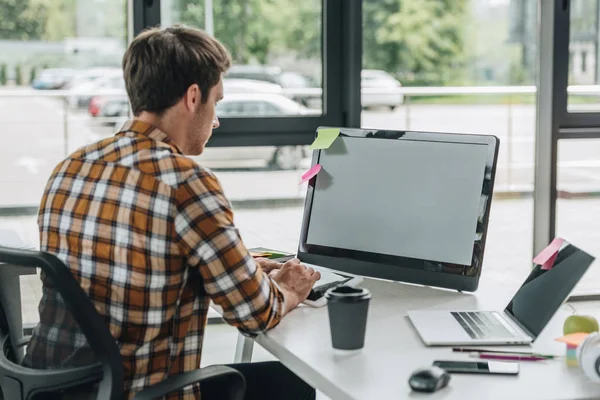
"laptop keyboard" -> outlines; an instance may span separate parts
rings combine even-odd
[[[451,312],[452,315],[467,333],[474,339],[499,338],[509,338],[517,336],[512,333],[500,322],[497,316],[490,312]]]

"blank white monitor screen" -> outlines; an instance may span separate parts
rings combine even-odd
[[[328,150],[321,150],[319,163],[323,167],[316,179],[306,243],[315,245],[465,265],[471,265],[488,149],[484,144],[371,139],[339,137]]]

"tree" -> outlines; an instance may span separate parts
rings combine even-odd
[[[263,64],[267,63],[270,57],[279,54],[294,52],[300,57],[307,58],[321,58],[321,0],[305,0],[296,2],[291,6],[289,0],[222,0],[213,2],[214,35],[229,48],[235,63],[246,63],[254,61]],[[205,12],[203,0],[180,0],[177,9],[180,14],[179,21],[191,26],[204,27]]]
[[[45,21],[45,7],[44,3],[32,0],[0,0],[0,39],[26,40],[39,39],[44,31]]]
[[[30,69],[29,83],[33,83],[37,76],[37,70],[35,66],[32,66]]]
[[[468,0],[364,0],[363,63],[365,68],[383,69],[401,76],[404,83],[431,85],[443,84],[458,79],[461,73],[461,67],[464,60],[464,25],[469,15],[467,11]]]
[[[54,0],[48,3],[47,10],[46,19],[44,27],[43,39],[51,41],[59,41],[69,37],[75,37],[76,9],[76,0]]]
[[[7,82],[7,67],[4,63],[0,65],[0,85],[4,86]]]
[[[21,86],[23,83],[22,69],[21,64],[17,64],[15,70],[15,83],[17,86]]]

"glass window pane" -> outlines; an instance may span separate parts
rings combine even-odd
[[[127,114],[128,108],[121,68],[121,61],[126,47],[127,35],[127,0],[65,0],[45,1],[22,0],[14,2],[0,2],[0,120],[5,128],[2,133],[5,144],[0,151],[0,184],[2,191],[0,207],[24,206],[37,207],[49,174],[57,163],[77,148],[90,142],[96,135],[114,131],[115,118]],[[59,96],[56,90],[64,90]]]
[[[297,116],[318,115],[322,113],[322,0],[308,0],[299,2],[246,0],[162,0],[161,5],[161,18],[163,26],[180,23],[205,29],[226,45],[232,54],[233,62],[232,68],[227,72],[224,82],[225,96],[236,94],[238,98],[251,100],[254,94],[268,95],[268,102],[274,104],[279,112],[264,113],[267,108],[263,107],[256,113],[236,116],[250,117]]]
[[[595,138],[590,140],[559,140],[558,155],[558,173],[557,184],[558,192],[556,226],[556,235],[569,241],[598,258],[600,257],[600,203],[600,140]],[[600,261],[596,260],[575,290],[576,293],[591,292],[600,293]]]
[[[600,64],[597,63],[598,57],[600,33],[598,29],[599,3],[595,0],[571,0],[570,5],[570,39],[569,46],[568,103],[567,108],[569,112],[600,112],[600,75]]]
[[[364,0],[363,29],[362,126],[366,128],[398,129],[466,133],[491,134],[500,137],[500,149],[487,248],[484,275],[495,274],[504,279],[521,279],[511,268],[527,273],[531,265],[532,235],[535,117],[535,84],[537,57],[537,2],[528,0],[480,0],[421,2],[416,1],[386,2],[375,0]],[[505,270],[510,265],[510,273]]]
[[[161,22],[163,26],[180,23],[201,28],[210,33],[227,46],[233,58],[233,65],[224,78],[224,98],[217,104],[217,117],[222,118],[266,118],[315,116],[322,114],[322,0],[291,2],[284,0],[161,0]],[[310,166],[308,146],[234,146],[230,147],[207,147],[201,156],[191,157],[202,166],[211,168],[219,178],[227,195],[239,210],[250,204],[254,207],[270,206],[275,200],[281,204],[296,206],[299,213],[307,185],[298,185],[302,175]],[[220,130],[216,129],[212,135],[219,136]]]

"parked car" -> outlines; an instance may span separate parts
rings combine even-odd
[[[201,156],[192,156],[196,161],[210,168],[228,168],[269,167],[282,170],[295,169],[301,167],[302,161],[308,157],[310,153],[307,146],[253,146],[251,147],[207,147]],[[216,110],[218,117],[274,117],[306,115],[316,114],[320,112],[308,108],[282,95],[270,93],[232,93],[227,95],[218,104]],[[121,117],[115,123],[115,129],[120,129],[128,117]]]
[[[117,94],[113,93],[109,94],[101,94],[93,96],[89,102],[88,109],[89,114],[93,117],[116,117],[127,116],[129,112],[129,104],[123,81],[122,94]],[[282,90],[281,86],[267,82],[245,79],[224,79],[223,83],[225,96],[237,93],[265,93],[280,94]]]
[[[223,79],[223,87],[225,96],[236,93],[267,93],[282,94],[282,88],[280,85],[264,81],[249,79],[225,78],[227,79]]]
[[[270,66],[234,65],[226,73],[226,78],[231,79],[247,79],[268,82],[278,85],[284,89],[299,89],[314,88],[318,86],[308,78],[296,72],[290,71],[283,71],[280,67]],[[309,96],[300,94],[298,95],[291,95],[290,98],[306,106],[321,109],[321,98]]]
[[[39,77],[32,82],[32,88],[40,90],[55,90],[63,88],[72,78],[75,74],[76,70],[69,68],[53,68],[51,69],[45,69],[41,71]]]
[[[273,117],[280,116],[301,115],[318,114],[318,111],[309,109],[301,104],[279,94],[269,93],[235,93],[225,95],[224,99],[219,102],[216,109],[218,117]]]
[[[89,100],[88,111],[91,116],[94,117],[106,118],[115,117],[127,116],[129,112],[129,101],[127,96],[124,92],[122,95],[100,95],[94,96]]]
[[[115,70],[111,71],[106,71],[102,76],[82,82],[74,86],[69,89],[69,105],[74,108],[87,108],[92,97],[99,95],[113,95],[121,93],[125,93],[125,83],[121,70]]]
[[[363,108],[380,107],[388,107],[391,111],[403,103],[403,95],[396,91],[401,87],[401,83],[390,74],[384,71],[380,70],[363,69],[361,72],[361,102]]]

